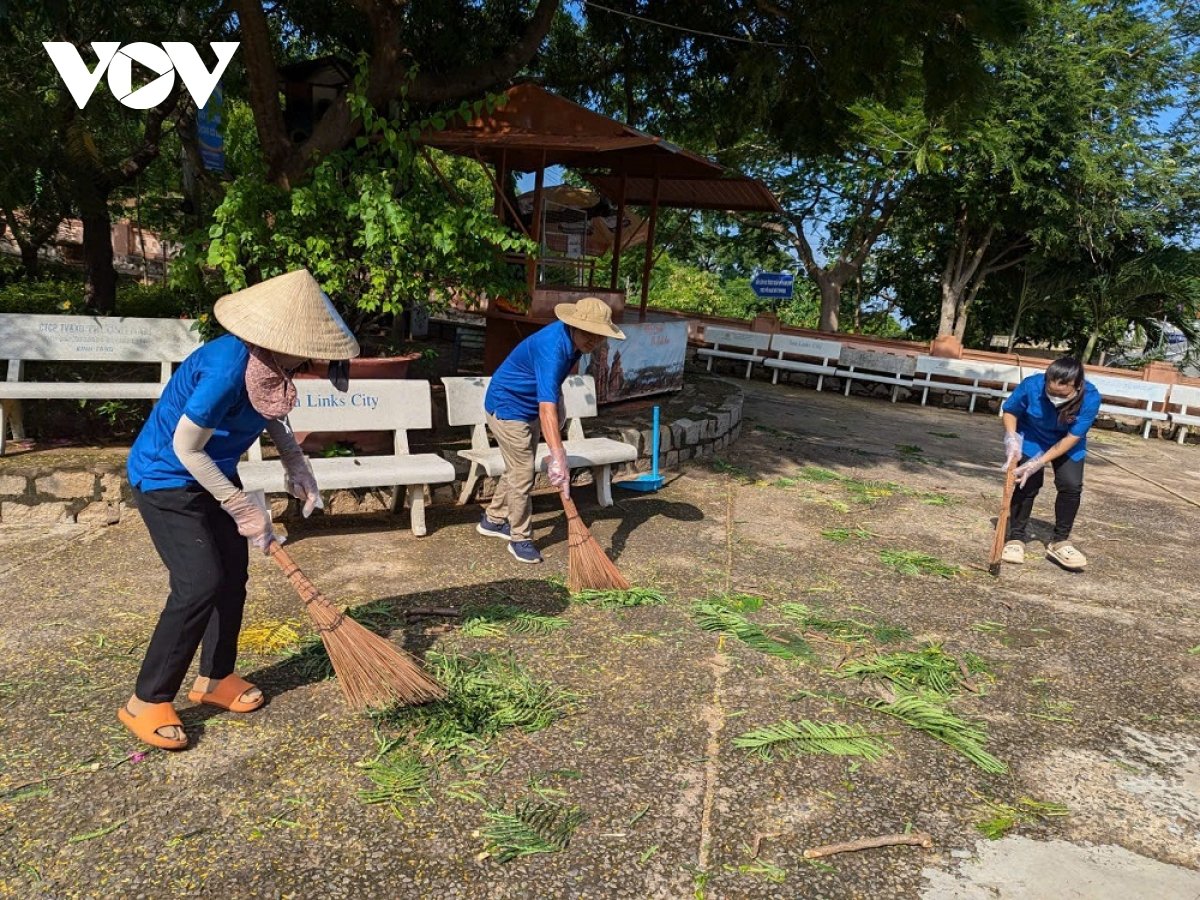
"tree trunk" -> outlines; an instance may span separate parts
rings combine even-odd
[[[1082,354],[1082,362],[1086,363],[1090,363],[1098,341],[1100,328],[1097,326],[1092,329],[1090,333]]]
[[[26,277],[32,280],[38,276],[39,272],[39,247],[23,241],[19,242],[21,261]]]
[[[819,326],[819,331],[832,333],[838,331],[842,283],[833,279],[818,276],[817,281],[821,298],[821,304]]]
[[[944,280],[941,286],[942,300],[937,337],[949,336],[955,334],[959,306],[963,292],[955,285]]]
[[[110,216],[107,201],[107,193],[100,186],[94,185],[78,194],[83,228],[83,251],[86,275],[85,296],[85,306],[99,314],[110,315],[114,313],[117,278],[113,262],[113,251]]]

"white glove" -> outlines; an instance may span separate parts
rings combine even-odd
[[[289,448],[286,452],[281,450],[281,457],[285,470],[285,488],[290,495],[303,502],[302,516],[307,519],[315,508],[323,509],[323,504],[313,470],[306,456],[297,448],[293,450]]]
[[[555,448],[551,448],[547,471],[548,478],[551,484],[559,488],[565,498],[570,498],[570,467],[565,449],[561,445]]]
[[[1023,442],[1022,434],[1014,432],[1006,432],[1004,436],[1004,445],[1006,456],[1005,469],[1010,468],[1015,462],[1019,461],[1022,454]]]
[[[274,535],[268,511],[254,498],[242,491],[239,491],[221,503],[222,508],[235,520],[239,534],[248,538],[251,544],[267,555],[272,540],[282,543],[282,539]]]
[[[1016,482],[1019,487],[1024,488],[1028,479],[1046,465],[1043,455],[1039,455],[1029,460],[1015,470],[1014,475]]]

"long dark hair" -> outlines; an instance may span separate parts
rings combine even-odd
[[[1058,421],[1060,425],[1069,425],[1074,423],[1080,410],[1083,398],[1084,372],[1083,366],[1077,359],[1068,356],[1057,359],[1048,366],[1045,372],[1046,382],[1059,384],[1068,383],[1074,386],[1075,394],[1070,401],[1058,408]]]

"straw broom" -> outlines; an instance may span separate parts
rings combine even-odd
[[[1002,555],[1006,540],[1006,536],[1012,498],[1015,487],[1015,479],[1016,459],[1006,469],[1006,473],[1002,504],[998,516],[988,561],[988,570],[991,575],[998,576],[1000,572]]]
[[[628,590],[631,586],[592,536],[588,528],[582,521],[574,502],[567,495],[560,493],[568,521],[568,587],[571,592],[578,592],[586,589],[609,590]]]
[[[412,705],[445,698],[445,689],[425,672],[417,660],[382,637],[372,632],[340,610],[318,590],[277,542],[272,542],[269,551],[300,596],[321,638],[348,704],[354,709],[383,708],[396,704]]]

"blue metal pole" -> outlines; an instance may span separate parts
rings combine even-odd
[[[652,449],[652,473],[653,477],[657,477],[659,473],[660,428],[660,407],[656,405],[653,409],[653,426]]]

